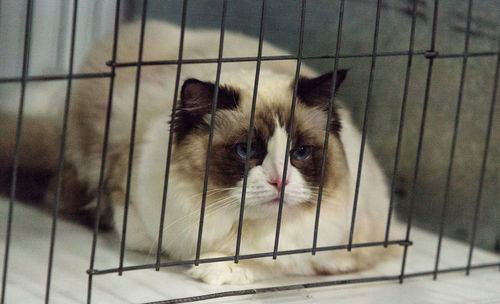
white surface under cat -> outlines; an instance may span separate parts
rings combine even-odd
[[[334,286],[210,300],[202,303],[374,303],[500,303],[500,273],[497,267],[473,271],[467,278],[463,272],[439,275],[437,282],[430,276],[408,279],[401,285],[395,281]],[[182,273],[187,269],[182,267],[166,268],[158,272],[151,270],[128,271],[121,276],[110,274],[94,276],[92,303],[140,303],[207,294],[223,291],[352,278],[400,274],[401,260],[397,258],[381,264],[372,270],[348,275],[289,277],[240,286],[211,286],[194,280]],[[7,303],[43,303],[45,290],[51,221],[50,215],[34,208],[15,202],[7,286]],[[87,290],[87,270],[89,266],[92,231],[61,219],[58,224],[50,303],[85,303]],[[410,247],[406,273],[433,270],[437,235],[414,228],[411,237],[414,245]],[[118,266],[119,246],[116,234],[102,234],[98,242],[96,268],[101,269]],[[468,246],[449,239],[444,239],[440,268],[461,267],[466,263]],[[147,255],[126,251],[125,266],[154,262],[155,254]],[[473,264],[498,263],[500,256],[477,249],[474,252]],[[6,226],[4,220],[0,226],[0,256],[4,255]],[[7,219],[8,200],[0,197],[0,218]]]

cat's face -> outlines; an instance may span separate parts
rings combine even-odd
[[[267,79],[265,74],[261,78],[255,111],[254,126],[252,133],[252,143],[249,149],[247,143],[252,106],[252,86],[234,80],[234,84],[222,86],[218,89],[218,101],[214,124],[213,143],[209,171],[209,199],[207,203],[221,201],[239,203],[241,199],[245,173],[245,160],[249,158],[249,166],[246,193],[246,215],[254,218],[265,217],[277,209],[282,188],[282,181],[286,182],[283,200],[285,205],[291,207],[309,207],[315,205],[320,182],[329,97],[332,84],[332,73],[311,79],[301,77],[298,84],[297,98],[292,126],[290,130],[291,101],[293,94],[293,82],[286,78],[278,78]],[[205,163],[214,90],[213,84],[191,79],[185,82],[181,92],[180,108],[174,121],[176,148],[175,156],[177,162],[183,163],[184,170],[193,183],[200,184],[204,177]],[[332,186],[339,175],[335,167],[342,168],[343,164],[333,164],[343,162],[343,152],[339,137],[340,121],[335,110],[329,125],[330,141],[325,173],[325,184]],[[336,87],[345,79],[346,70],[342,70],[337,73]],[[283,176],[285,157],[288,153],[288,162],[285,180]],[[290,147],[287,152],[287,140],[290,131]]]

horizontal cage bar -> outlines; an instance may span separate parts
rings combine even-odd
[[[271,257],[275,254],[278,256],[295,254],[306,253],[311,253],[314,248],[304,248],[306,249],[284,250],[286,251],[269,252],[252,254],[240,255],[238,259],[253,259],[258,258]],[[188,265],[195,264],[198,260],[185,260],[181,261],[177,261],[164,263],[159,264],[162,267],[168,267],[182,265]],[[157,264],[145,264],[141,265],[138,265],[123,267],[123,271],[137,270],[144,269],[155,268]],[[226,261],[230,261],[234,260],[234,257],[221,257],[215,258],[199,259],[198,263],[206,263]],[[315,251],[325,251],[342,250],[348,248],[348,244],[343,245],[317,247]],[[372,247],[381,246],[386,242],[368,242],[366,243],[362,243],[352,244],[352,248]],[[89,269],[86,273],[99,274],[104,274],[118,272],[118,268],[111,268],[109,269],[100,270],[94,269],[95,270]],[[390,245],[395,245],[408,246],[412,245],[412,242],[401,240],[394,240],[387,243]]]
[[[359,58],[384,57],[418,55],[429,57],[429,52],[430,51],[421,51],[412,52],[406,51],[384,52],[380,52],[375,54],[369,53],[356,54],[352,55],[348,54],[342,54],[338,56],[332,55],[308,56],[299,57],[304,60],[323,59],[348,58]],[[140,65],[163,65],[190,64],[217,63],[220,62],[218,58],[208,58],[204,59],[189,59],[175,60],[177,59],[167,60],[141,61]],[[440,59],[447,58],[461,58],[465,56],[472,57],[497,56],[498,52],[496,51],[490,51],[488,52],[471,52],[466,54],[464,53],[449,53],[441,54],[437,53],[433,56],[430,57]],[[260,60],[264,61],[287,60],[298,60],[299,56],[287,55],[279,55],[275,56],[262,56]],[[258,57],[228,57],[224,58],[220,58],[221,62],[250,62],[259,60]],[[108,61],[107,65],[119,68],[126,67],[132,67],[140,64],[137,62],[120,62]]]
[[[24,78],[22,77],[14,77],[0,78],[0,83],[22,82],[49,81],[65,80],[78,79],[101,78],[108,78],[113,76],[113,73],[104,72],[102,73],[82,73],[68,74],[48,75],[44,75],[28,76]]]

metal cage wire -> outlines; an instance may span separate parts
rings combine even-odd
[[[183,0],[178,58],[174,60],[143,61],[143,52],[148,0],[142,0],[140,42],[137,62],[117,62],[117,48],[119,35],[121,0],[116,0],[114,23],[112,57],[106,63],[110,71],[105,73],[74,73],[75,34],[78,15],[78,0],[73,0],[69,69],[67,74],[57,75],[28,75],[34,0],[27,1],[22,72],[21,77],[0,77],[0,83],[16,82],[21,85],[8,213],[5,252],[3,261],[1,303],[5,302],[9,261],[9,251],[14,203],[19,163],[19,150],[22,129],[26,86],[27,82],[62,80],[67,81],[61,145],[59,151],[56,200],[52,215],[52,225],[45,295],[45,303],[50,301],[51,278],[56,232],[60,202],[68,116],[73,79],[96,78],[109,78],[109,91],[97,197],[97,212],[94,227],[88,274],[87,304],[92,302],[93,276],[145,269],[154,269],[158,271],[163,267],[227,261],[271,257],[275,259],[282,255],[310,253],[314,255],[317,251],[346,250],[362,247],[397,245],[404,247],[400,273],[395,275],[291,285],[213,293],[202,296],[171,299],[160,303],[181,303],[221,297],[262,293],[296,289],[380,281],[397,281],[401,283],[407,278],[432,275],[435,280],[440,273],[464,271],[468,275],[472,269],[500,266],[500,263],[472,265],[472,260],[481,205],[484,178],[492,129],[500,69],[500,42],[496,51],[480,52],[469,52],[469,42],[473,0],[468,1],[464,50],[460,53],[441,53],[435,48],[438,23],[439,0],[434,0],[432,28],[430,45],[428,50],[414,50],[416,25],[416,8],[418,0],[413,0],[410,36],[408,50],[388,52],[378,52],[377,48],[382,0],[377,1],[376,20],[374,25],[372,53],[341,54],[342,32],[345,0],[339,0],[338,15],[337,42],[334,55],[312,56],[302,56],[307,0],[302,0],[297,55],[263,56],[262,51],[266,10],[266,0],[261,0],[258,52],[256,57],[223,57],[224,37],[226,22],[227,0],[223,0],[221,19],[218,57],[207,59],[183,59],[183,52],[188,0]],[[283,179],[279,204],[274,247],[273,252],[240,255],[240,249],[250,153],[261,62],[275,60],[293,60],[297,61],[290,119],[293,124],[298,82],[302,59],[332,59],[334,76],[341,58],[371,58],[371,62],[362,129],[362,137],[353,206],[351,216],[348,244],[317,247],[317,240],[326,162],[326,149],[329,140],[328,123],[325,132],[319,192],[317,202],[313,241],[310,248],[282,251],[278,250],[285,184]],[[177,65],[172,116],[176,110],[176,98],[179,88],[181,70],[183,64],[216,63],[217,68],[211,113],[210,130],[206,160],[196,254],[193,260],[161,262],[162,237],[172,149],[173,130],[170,130],[167,156],[165,162],[166,169],[155,263],[127,266],[123,265],[132,170],[132,161],[134,152],[138,99],[140,89],[141,67],[152,65]],[[247,154],[234,256],[200,259],[200,255],[213,133],[222,62],[255,62],[256,66],[252,105],[247,144]],[[410,238],[425,126],[434,61],[445,58],[462,58],[462,68],[453,130],[452,147],[449,158],[445,192],[442,208],[434,270],[430,271],[411,273],[405,271],[408,250],[412,243]],[[464,267],[440,269],[439,264],[443,233],[446,223],[446,210],[448,202],[458,127],[468,58],[485,56],[496,57],[496,63],[486,135],[481,165],[479,185],[477,193],[467,262]],[[384,242],[353,243],[358,195],[360,185],[374,75],[377,57],[407,56],[407,61],[392,179],[390,200]],[[110,122],[116,69],[136,66],[136,78],[129,153],[123,225],[118,267],[106,269],[95,269],[96,248],[104,185],[104,169],[106,165]],[[420,127],[405,238],[401,240],[390,240],[391,215],[394,207],[395,177],[398,170],[406,106],[414,56],[424,56],[428,61],[425,91]],[[335,100],[334,79],[329,100],[328,121],[332,118],[332,111]],[[283,178],[287,175],[288,152],[285,156]],[[291,141],[289,132],[287,140],[287,152]]]

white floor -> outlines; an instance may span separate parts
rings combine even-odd
[[[403,285],[394,281],[345,285],[215,299],[203,303],[307,303],[479,303],[500,303],[500,272],[497,266],[492,268],[473,270],[470,276],[466,277],[463,272],[442,274],[434,282],[431,276],[406,279]],[[244,286],[230,286],[214,287],[191,280],[182,273],[186,268],[179,267],[164,269],[158,272],[151,270],[128,271],[122,276],[111,274],[94,276],[92,303],[139,303],[200,295],[222,291],[354,278],[399,274],[401,263],[400,258],[381,264],[375,269],[361,273],[339,276],[291,277]],[[15,204],[6,294],[8,303],[44,303],[51,221],[49,215],[21,204]],[[52,303],[82,303],[86,302],[87,280],[92,233],[89,229],[64,221],[58,221],[56,247],[50,298]],[[410,247],[407,268],[407,273],[433,270],[437,236],[417,229],[412,229],[412,238],[414,245]],[[96,269],[117,267],[119,250],[115,234],[104,234],[99,239],[97,252]],[[440,268],[463,267],[467,260],[468,246],[445,238],[443,246]],[[0,257],[4,257],[6,224],[8,202],[0,197]],[[500,263],[500,256],[477,249],[474,252],[473,264]],[[126,252],[126,265],[150,263],[155,257]]]

